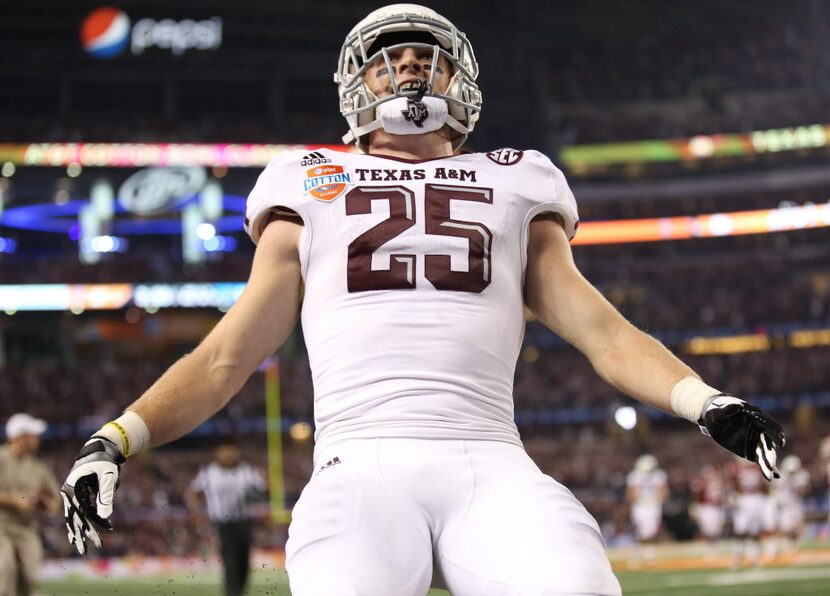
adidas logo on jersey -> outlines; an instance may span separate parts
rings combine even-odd
[[[303,157],[300,163],[301,166],[307,166],[331,163],[332,160],[325,157],[322,153],[318,152],[313,152]]]
[[[315,476],[325,470],[341,463],[340,457],[335,457],[326,463],[320,466],[316,473],[314,474]]]

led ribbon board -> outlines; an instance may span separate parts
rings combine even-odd
[[[356,153],[356,147],[347,145],[287,144],[85,143],[42,143],[22,144],[0,143],[0,163],[10,163],[20,166],[37,166],[58,167],[76,164],[86,167],[145,167],[150,166],[263,167],[274,157],[285,151],[328,149]],[[798,127],[762,130],[744,134],[701,135],[685,138],[662,140],[657,139],[628,142],[573,145],[562,149],[561,158],[565,165],[576,174],[587,173],[591,168],[617,165],[700,160],[720,157],[741,156],[825,147],[830,143],[830,124],[812,124]]]
[[[73,164],[89,167],[195,166],[236,168],[241,167],[265,167],[271,159],[286,151],[327,149],[350,152],[357,151],[356,147],[341,145],[237,144],[164,144],[130,143],[121,144],[105,143],[45,143],[23,144],[0,143],[0,163],[10,163],[20,166],[63,167]]]
[[[744,235],[825,227],[830,226],[830,202],[819,205],[808,205],[761,210],[676,217],[587,222],[581,223],[572,244],[583,245],[645,242]]]
[[[18,311],[70,311],[79,313],[88,310],[118,310],[131,305],[150,310],[175,307],[180,308],[213,308],[228,309],[239,297],[247,284],[240,282],[223,282],[219,283],[150,284],[56,284],[0,285],[0,310],[12,315]]]
[[[830,124],[816,124],[792,128],[761,130],[743,134],[702,135],[686,138],[663,140],[645,140],[629,142],[576,145],[565,147],[561,153],[562,162],[575,174],[587,174],[594,168],[618,165],[702,160],[721,157],[745,156],[826,147],[830,142]]]

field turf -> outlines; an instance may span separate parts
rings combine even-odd
[[[826,566],[790,566],[738,570],[674,571],[631,571],[618,573],[625,594],[704,596],[741,595],[754,596],[830,594],[830,569]],[[99,580],[71,579],[58,583],[42,583],[37,592],[38,596],[215,596],[221,595],[217,576],[204,577],[180,576],[175,579],[145,578],[126,580]],[[253,575],[253,583],[248,592],[248,596],[289,596],[284,572],[260,571]],[[447,592],[433,589],[429,596],[447,596]]]

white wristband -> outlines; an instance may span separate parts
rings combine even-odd
[[[711,397],[722,394],[722,392],[709,386],[699,379],[691,376],[684,378],[676,384],[671,393],[671,406],[673,410],[677,415],[697,424],[703,413],[704,408]]]
[[[93,435],[107,438],[115,444],[125,458],[138,453],[150,444],[151,439],[149,429],[143,419],[136,412],[128,411],[117,419],[109,422]]]

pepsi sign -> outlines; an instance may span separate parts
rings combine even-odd
[[[126,13],[118,9],[110,7],[103,7],[95,10],[87,16],[82,25],[80,35],[82,45],[85,50],[96,58],[111,58],[122,53],[128,44],[131,28],[130,20]]]
[[[185,19],[180,21],[169,19],[156,20],[148,18],[141,18],[133,25],[128,15],[122,10],[112,7],[101,7],[90,13],[82,23],[80,34],[81,43],[85,51],[99,59],[113,58],[123,53],[129,47],[132,55],[140,55],[146,50],[153,47],[168,50],[175,55],[181,55],[188,50],[217,50],[222,44],[222,19],[218,17],[202,20]]]

